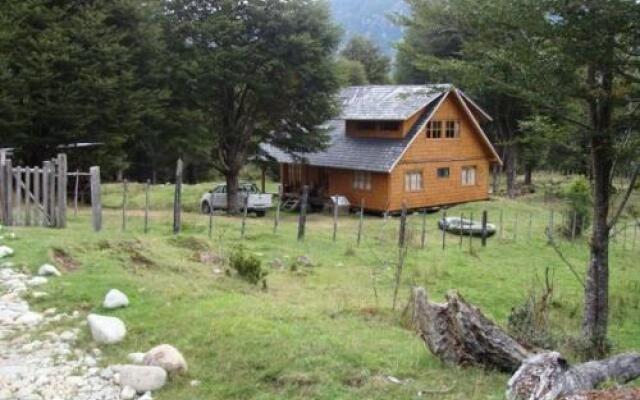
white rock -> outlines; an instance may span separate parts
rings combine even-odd
[[[86,318],[94,340],[99,343],[106,344],[112,344],[117,343],[123,340],[126,334],[126,327],[122,320],[114,317],[101,316],[95,314],[91,314]]]
[[[10,256],[14,254],[14,250],[11,248],[7,246],[0,246],[0,258],[2,258]]]
[[[153,400],[151,393],[152,392],[147,392],[142,396],[137,399],[139,400]]]
[[[34,299],[38,299],[43,298],[48,296],[48,293],[44,292],[37,291],[33,292],[31,294]]]
[[[139,365],[143,365],[144,361],[145,353],[131,353],[127,355],[127,360],[132,364]]]
[[[103,303],[103,307],[107,309],[114,309],[122,307],[125,307],[129,305],[129,301],[126,295],[120,291],[116,289],[111,289],[106,295]]]
[[[28,326],[34,326],[39,324],[43,320],[43,316],[41,314],[34,312],[28,312],[18,317],[15,321],[16,323]]]
[[[131,400],[135,398],[136,396],[136,390],[129,386],[125,386],[122,390],[120,396],[121,400]]]
[[[54,266],[50,264],[45,264],[40,267],[38,271],[38,275],[43,276],[61,276],[61,274],[59,270]]]
[[[163,344],[152,349],[146,353],[143,360],[145,365],[160,367],[170,373],[179,373],[188,371],[188,366],[182,354],[174,347],[167,344]]]
[[[119,374],[119,381],[122,386],[129,386],[137,392],[144,392],[157,390],[161,388],[165,385],[167,377],[166,371],[160,367],[152,366],[121,365],[111,367]]]
[[[193,387],[197,387],[201,385],[201,381],[197,380],[192,380],[191,379],[190,384]]]
[[[46,284],[48,281],[48,279],[44,277],[40,276],[37,276],[30,279],[26,282],[28,286],[32,287],[39,286]]]

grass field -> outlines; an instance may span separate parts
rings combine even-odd
[[[398,219],[365,218],[362,246],[356,247],[357,218],[341,216],[337,243],[332,242],[332,218],[318,214],[310,215],[305,242],[296,241],[296,215],[284,214],[278,233],[274,235],[272,216],[248,219],[246,239],[240,240],[240,219],[216,215],[212,240],[207,237],[208,217],[192,212],[183,214],[183,232],[178,236],[171,235],[171,186],[152,188],[151,231],[143,234],[140,208],[145,201],[141,186],[131,184],[126,232],[121,232],[120,185],[104,186],[105,225],[102,233],[92,233],[88,209],[81,209],[78,217],[69,216],[69,228],[63,231],[38,228],[14,228],[18,238],[9,244],[17,251],[14,260],[33,271],[50,259],[68,271],[49,285],[50,298],[32,300],[37,308],[57,307],[61,311],[80,310],[114,315],[124,319],[130,332],[122,344],[103,348],[109,362],[122,363],[129,352],[144,351],[159,343],[170,343],[181,349],[191,366],[188,375],[174,380],[153,397],[159,399],[408,399],[417,398],[458,399],[501,399],[508,376],[475,369],[446,368],[426,350],[419,338],[402,324],[401,309],[406,304],[411,285],[424,285],[432,297],[440,300],[448,289],[456,289],[504,326],[512,308],[523,303],[548,266],[554,273],[554,299],[551,317],[556,335],[575,335],[580,327],[582,287],[546,243],[544,232],[551,208],[560,209],[560,203],[544,203],[539,193],[513,201],[501,199],[464,205],[449,210],[450,215],[478,215],[486,208],[493,223],[503,211],[503,238],[493,237],[485,249],[474,239],[471,251],[469,240],[447,235],[447,251],[441,249],[441,235],[436,228],[437,213],[428,215],[427,249],[417,248],[419,232],[415,234],[401,286],[399,310],[391,310]],[[633,250],[633,232],[629,229],[626,243],[619,234],[611,254],[611,338],[617,351],[640,348],[640,277],[637,260],[640,253],[640,237]],[[220,267],[201,262],[200,255],[213,254],[225,258],[239,243],[262,260],[269,271],[267,291],[232,276],[213,272]],[[99,306],[105,293],[114,286],[128,294],[132,304],[126,309],[108,313]],[[583,272],[588,255],[585,239],[560,243],[567,258]],[[197,211],[197,199],[210,185],[184,187],[185,210]],[[300,255],[309,257],[315,266],[291,271],[287,266]],[[423,217],[414,214],[409,219],[413,231],[419,231]],[[420,391],[451,389],[444,394],[418,396]],[[286,265],[278,270],[269,266],[277,258]],[[87,332],[81,345],[92,346]],[[201,386],[191,387],[190,380],[201,380]],[[401,384],[390,382],[388,375],[402,380]]]

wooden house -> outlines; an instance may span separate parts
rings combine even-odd
[[[450,85],[395,86],[386,85],[352,87],[341,90],[342,111],[339,119],[326,122],[330,137],[329,147],[320,152],[304,154],[290,154],[268,145],[263,146],[264,152],[280,164],[281,182],[285,195],[298,196],[304,184],[310,186],[310,196],[317,201],[336,195],[346,196],[352,204],[357,206],[363,200],[367,211],[399,211],[404,201],[410,209],[429,208],[484,199],[488,198],[491,165],[502,161],[480,125],[491,121],[491,117],[461,91]]]

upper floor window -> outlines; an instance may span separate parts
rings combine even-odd
[[[468,167],[463,167],[462,169],[462,173],[461,182],[463,186],[468,186],[475,185],[476,183],[476,167],[474,166],[470,166]]]
[[[372,188],[371,177],[371,173],[359,171],[355,171],[353,179],[353,189],[370,191]]]
[[[390,131],[395,131],[400,129],[400,122],[398,121],[382,121],[380,124],[380,128],[381,130]]]
[[[429,121],[427,125],[426,132],[426,137],[429,138],[441,138],[442,136],[442,121]]]
[[[446,138],[456,138],[460,137],[460,122],[458,121],[453,120],[450,120],[446,121],[446,128],[445,132]]]
[[[414,171],[405,173],[405,192],[418,192],[423,190],[423,177],[421,171]]]
[[[450,168],[446,167],[444,168],[438,168],[437,170],[437,174],[438,178],[449,178],[450,174]]]
[[[357,124],[357,129],[360,130],[376,130],[377,126],[376,122],[374,121],[358,121]]]

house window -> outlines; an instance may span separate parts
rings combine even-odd
[[[418,192],[423,190],[423,177],[421,171],[413,171],[405,173],[405,191],[410,192]]]
[[[396,131],[400,129],[400,122],[398,121],[382,121],[380,124],[380,129],[386,131]]]
[[[376,130],[377,126],[376,122],[372,121],[358,121],[357,124],[357,129],[360,130]]]
[[[463,167],[462,170],[462,185],[464,186],[468,186],[475,185],[476,183],[476,169],[475,165],[470,167]]]
[[[353,188],[357,190],[363,190],[370,191],[372,188],[371,177],[371,173],[367,172],[356,171],[354,174],[353,184]]]
[[[442,136],[442,121],[430,121],[427,125],[426,134],[427,138],[441,138]]]
[[[438,178],[449,178],[450,174],[450,168],[446,167],[447,168],[438,168],[437,170],[437,174]]]
[[[458,121],[453,121],[449,120],[451,121],[446,121],[446,128],[445,132],[446,138],[458,138],[460,135],[460,122]]]

